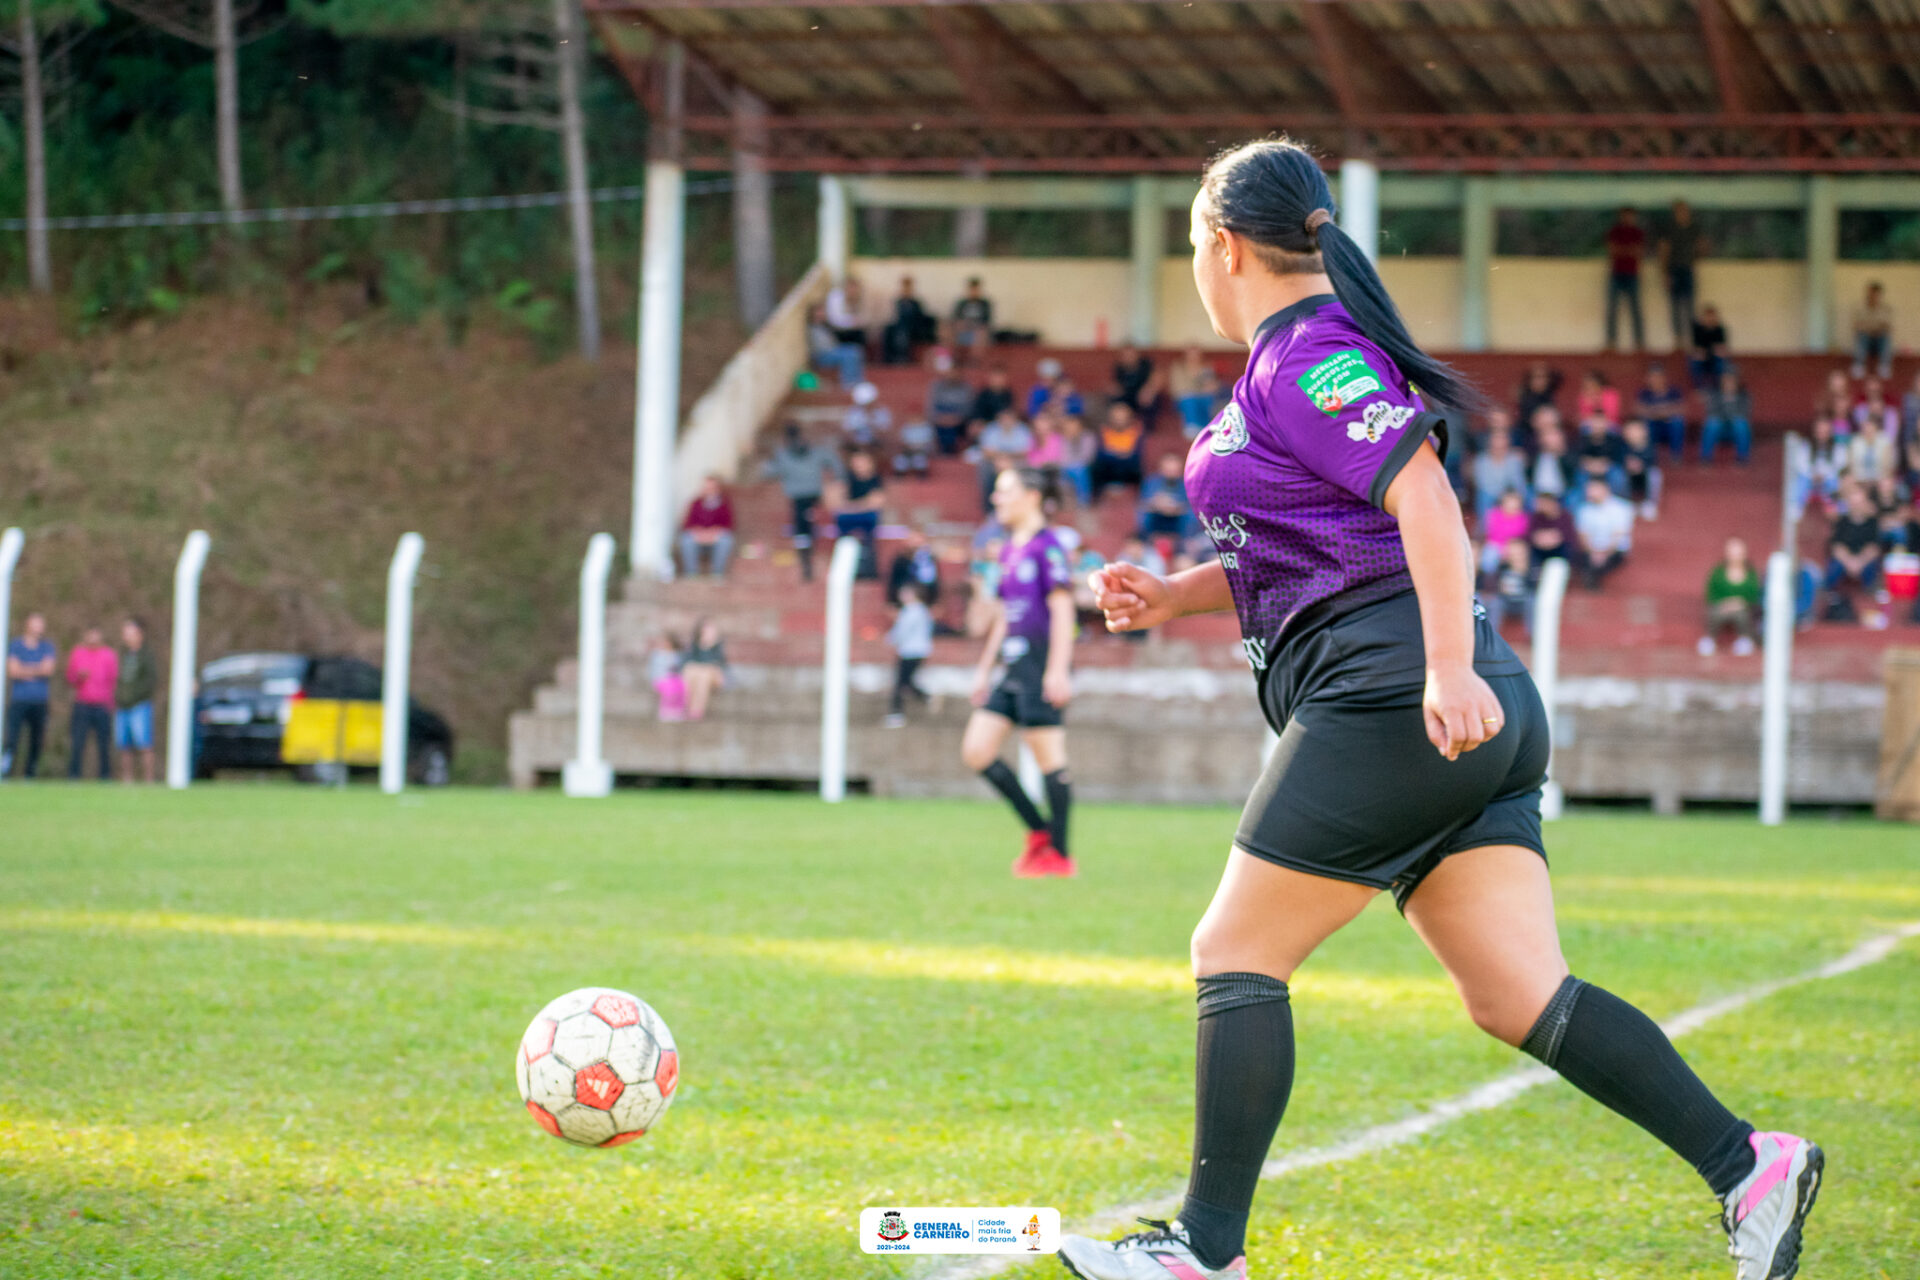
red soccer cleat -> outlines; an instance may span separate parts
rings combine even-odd
[[[1043,830],[1029,832],[1024,852],[1012,865],[1012,875],[1021,878],[1039,878],[1052,874],[1050,869],[1051,861],[1059,856],[1051,847],[1049,833]]]
[[[1047,850],[1048,860],[1041,874],[1061,878],[1074,878],[1077,874],[1078,868],[1072,857],[1049,846]]]

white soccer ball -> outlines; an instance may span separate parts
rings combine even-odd
[[[655,1125],[669,1107],[678,1082],[678,1054],[670,1029],[648,1004],[632,994],[605,988],[582,988],[553,1000],[533,1019],[516,1053],[516,1078],[526,1109],[550,1135],[584,1146],[614,1147],[639,1138]]]

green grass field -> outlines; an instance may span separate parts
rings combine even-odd
[[[854,1277],[920,1274],[928,1264],[860,1255],[853,1224],[865,1204],[1052,1204],[1073,1220],[1183,1183],[1189,1139],[1193,1030],[1185,941],[1211,890],[1234,822],[1228,811],[1083,807],[1078,882],[1013,882],[1011,819],[991,804],[856,801],[832,810],[806,797],[629,792],[606,802],[461,791],[403,797],[231,785],[174,795],[53,787],[0,789],[0,1001],[10,1070],[0,1076],[0,1276]],[[1728,1280],[1714,1206],[1686,1167],[1646,1137],[1558,1083],[1397,1150],[1266,1184],[1255,1209],[1250,1253],[1257,1277]],[[1911,827],[1805,821],[1767,832],[1747,820],[1578,815],[1551,829],[1566,948],[1574,969],[1664,1016],[1763,979],[1801,972],[1920,914],[1920,839]],[[1774,995],[1683,1040],[1682,1048],[1731,1104],[1764,1127],[1798,1127],[1827,1147],[1830,1169],[1802,1272],[1810,1280],[1914,1280],[1920,1261],[1920,940],[1871,968]],[[1302,1066],[1277,1150],[1317,1145],[1456,1093],[1527,1061],[1472,1029],[1434,963],[1383,901],[1324,949],[1293,984]],[[544,1136],[518,1106],[511,1061],[521,1030],[549,997],[589,983],[628,987],[654,1002],[679,1038],[684,1079],[673,1110],[650,1137],[613,1152],[580,1151]]]

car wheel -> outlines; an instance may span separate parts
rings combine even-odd
[[[451,765],[449,752],[444,745],[434,744],[425,747],[416,754],[410,771],[413,781],[418,785],[429,787],[443,787],[450,783]]]

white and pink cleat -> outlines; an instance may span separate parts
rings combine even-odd
[[[1729,1237],[1728,1253],[1737,1261],[1737,1280],[1791,1280],[1798,1274],[1802,1228],[1817,1196],[1824,1166],[1824,1153],[1812,1142],[1788,1133],[1756,1132],[1748,1138],[1757,1158],[1753,1172],[1724,1198],[1722,1224]]]

